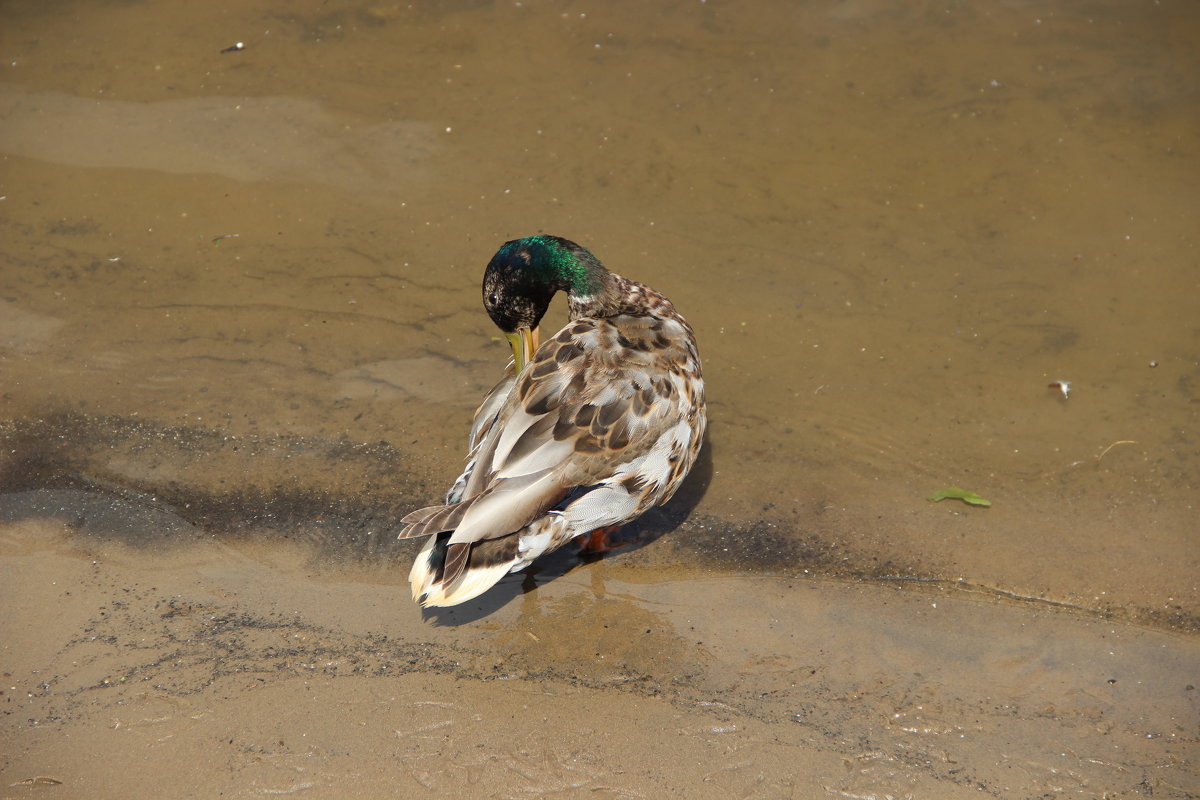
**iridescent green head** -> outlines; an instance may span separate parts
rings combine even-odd
[[[536,330],[555,293],[561,290],[576,296],[587,296],[599,290],[607,273],[597,258],[582,246],[561,237],[546,235],[537,235],[507,242],[501,246],[486,268],[483,284],[484,306],[493,321],[513,344],[515,360],[519,371],[536,347]]]

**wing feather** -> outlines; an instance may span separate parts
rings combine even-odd
[[[480,406],[472,427],[472,463],[461,478],[460,503],[418,510],[403,519],[410,525],[402,537],[448,533],[443,573],[436,580],[444,587],[474,568],[473,546],[517,533],[552,509],[561,508],[572,525],[616,524],[632,518],[673,489],[670,453],[689,449],[691,431],[678,425],[693,401],[677,387],[689,369],[699,382],[699,366],[689,332],[682,328],[664,337],[664,324],[679,326],[678,322],[650,317],[621,316],[570,324],[540,347],[521,375],[507,374]]]

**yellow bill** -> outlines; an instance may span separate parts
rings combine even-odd
[[[530,362],[540,343],[540,326],[532,329],[525,327],[518,328],[516,332],[504,334],[512,347],[516,372],[520,373],[526,364]]]

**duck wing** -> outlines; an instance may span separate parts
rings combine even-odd
[[[421,509],[403,518],[409,526],[400,537],[446,534],[440,582],[454,582],[467,566],[473,545],[514,535],[551,511],[564,515],[569,534],[557,544],[598,527],[624,522],[669,496],[686,470],[703,434],[703,385],[690,328],[681,319],[623,315],[605,319],[584,318],[572,322],[538,349],[533,361],[516,377],[492,422],[476,420],[481,436],[471,456],[474,463],[465,474],[459,503]]]
[[[478,445],[495,423],[516,379],[514,363],[510,361],[503,377],[489,392],[475,412],[468,440],[468,462],[462,473],[447,492],[445,498],[445,505],[456,504],[462,500],[466,485],[477,463],[476,452]]]

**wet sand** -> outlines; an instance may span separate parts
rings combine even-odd
[[[200,533],[150,553],[83,526],[40,521],[6,526],[4,561],[7,616],[42,625],[6,624],[6,717],[16,745],[4,764],[5,785],[36,777],[54,778],[56,795],[76,797],[159,796],[164,774],[191,797],[354,792],[357,796],[516,797],[978,797],[1186,795],[1193,783],[1196,643],[1177,636],[1034,605],[1014,605],[942,592],[811,578],[675,575],[638,553],[581,566],[564,557],[534,577],[512,576],[484,599],[422,619],[408,606],[402,572],[370,562],[333,571],[304,544],[222,543]],[[36,500],[68,510],[87,506],[82,497],[63,492]],[[5,797],[29,791],[10,786]]]
[[[602,797],[1196,797],[1200,602],[1195,429],[1200,408],[1195,219],[1200,200],[1195,89],[1200,16],[1190,4],[1011,4],[989,9],[884,3],[345,5],[261,2],[219,8],[174,2],[7,7],[0,45],[0,578],[1,797],[263,796]],[[641,542],[596,561],[564,553],[463,608],[423,615],[410,601],[405,578],[416,544],[394,540],[401,515],[436,499],[460,469],[470,412],[502,368],[506,346],[479,307],[481,269],[499,242],[540,230],[571,237],[620,271],[668,293],[698,331],[713,420],[703,460],[675,501],[636,526]],[[980,492],[991,507],[926,499],[949,484]]]

